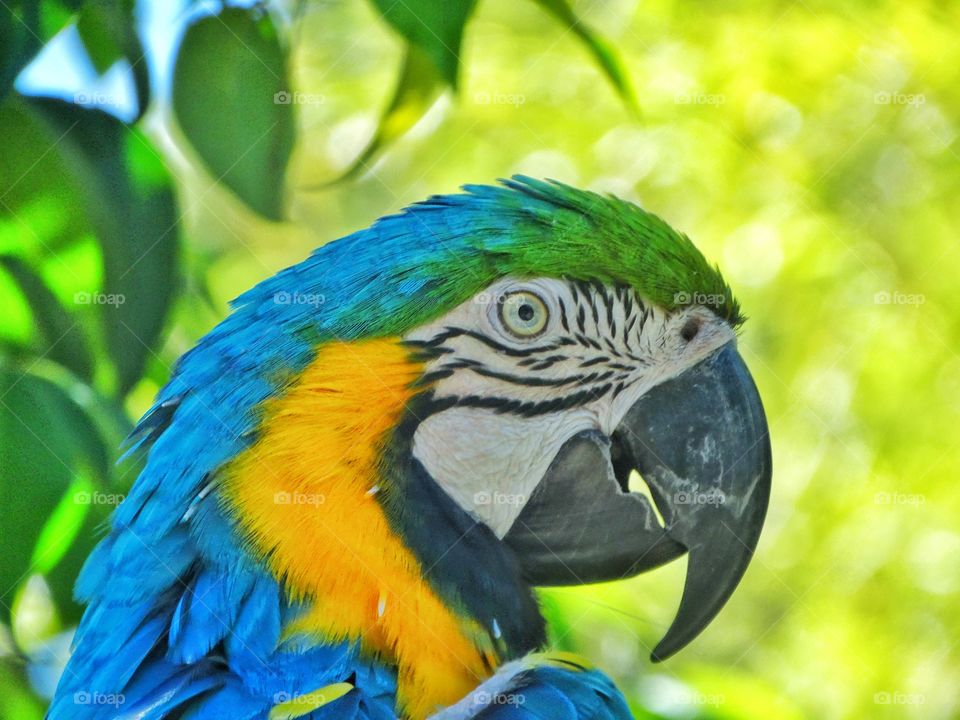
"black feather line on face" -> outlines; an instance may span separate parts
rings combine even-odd
[[[515,385],[535,387],[562,387],[568,385],[582,384],[590,381],[588,375],[577,375],[560,378],[542,378],[530,376],[515,375],[491,370],[481,366],[469,367],[472,372],[482,376],[503,381]]]
[[[404,342],[409,346],[427,351],[439,349],[445,341],[458,337],[467,337],[478,341],[501,354],[511,357],[517,357],[526,358],[538,354],[557,350],[558,344],[550,344],[534,347],[520,349],[511,347],[498,342],[492,338],[479,332],[460,327],[450,327],[427,341],[408,340]],[[439,352],[444,353],[454,352],[449,348],[444,348]]]
[[[602,350],[602,346],[595,340],[585,335],[577,333],[576,338],[583,346],[592,348],[596,350]]]
[[[615,357],[623,358],[623,356],[617,348],[609,337],[604,337],[604,343],[606,346],[608,352]]]
[[[563,328],[565,332],[570,332],[568,320],[566,307],[562,299],[563,298],[558,298],[559,309],[560,313],[560,320]]]
[[[487,631],[501,660],[510,660],[542,647],[546,642],[545,623],[532,590],[522,578],[521,570],[514,555],[485,524],[477,521],[442,489],[413,454],[412,446],[416,429],[423,419],[443,408],[446,403],[436,403],[428,390],[409,402],[404,416],[381,450],[382,490],[375,495],[393,529],[418,558],[425,579],[447,605],[474,618]]]
[[[582,406],[593,401],[600,399],[611,390],[612,385],[608,383],[596,388],[588,388],[562,397],[539,401],[525,401],[507,398],[480,396],[455,396],[442,399],[438,402],[449,403],[449,407],[470,407],[490,409],[497,413],[517,415],[523,417],[534,417],[540,415],[563,411],[572,408]]]
[[[520,363],[524,365],[528,364],[532,365],[531,369],[539,371],[550,367],[558,362],[564,361],[568,359],[566,355],[556,354],[540,360],[535,360],[531,363],[525,360]]]
[[[629,320],[625,326],[623,332],[623,337],[624,343],[627,348],[630,348],[631,331],[637,319],[637,315],[630,315]]]

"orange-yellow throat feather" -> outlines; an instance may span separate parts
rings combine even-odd
[[[423,578],[418,560],[391,528],[374,494],[379,481],[377,466],[379,448],[413,394],[410,384],[421,375],[422,365],[412,360],[396,339],[378,339],[352,343],[336,342],[325,345],[287,394],[266,404],[258,441],[231,462],[224,472],[224,499],[246,533],[251,547],[294,597],[305,599],[312,608],[287,633],[309,633],[322,640],[359,639],[366,651],[398,666],[398,700],[404,713],[413,720],[428,716],[438,707],[456,702],[488,675],[492,659],[479,648],[479,628],[447,607]]]

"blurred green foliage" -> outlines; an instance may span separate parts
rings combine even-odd
[[[291,3],[224,11],[215,19],[194,13],[174,62],[149,76],[131,2],[16,2],[0,9],[0,399],[0,717],[39,718],[44,705],[26,681],[27,662],[79,617],[69,588],[106,515],[136,475],[136,464],[114,465],[122,438],[168,376],[174,360],[227,313],[227,300],[322,244],[425,196],[520,171],[632,198],[687,233],[721,266],[751,317],[739,341],[768,408],[776,466],[771,510],[755,561],[725,610],[692,646],[660,667],[645,658],[670,621],[682,586],[683,563],[616,585],[544,592],[556,645],[586,654],[615,677],[641,718],[952,718],[960,715],[960,528],[960,496],[952,490],[960,467],[960,312],[957,285],[960,184],[959,4],[758,1],[754,3],[607,2]],[[74,26],[98,75],[126,63],[137,112],[123,122],[109,102],[41,98],[13,81],[50,39]]]

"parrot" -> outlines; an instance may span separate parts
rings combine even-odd
[[[516,174],[493,185],[466,185],[457,193],[433,196],[320,248],[237,297],[229,314],[182,357],[127,441],[126,453],[141,457],[141,470],[81,570],[74,594],[86,606],[47,716],[51,720],[328,720],[619,720],[632,717],[625,697],[604,671],[577,654],[550,648],[538,588],[616,581],[687,556],[685,583],[676,616],[650,656],[663,661],[688,644],[713,620],[742,578],[757,546],[769,499],[772,471],[769,433],[760,395],[736,344],[744,317],[730,287],[689,238],[632,201]]]

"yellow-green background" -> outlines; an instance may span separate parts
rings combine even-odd
[[[389,94],[401,50],[397,38],[367,3],[318,3],[291,27],[293,89],[322,96],[322,102],[297,106],[298,139],[287,178],[287,223],[259,219],[197,165],[163,108],[155,108],[145,125],[176,177],[184,219],[185,290],[179,297],[151,370],[125,402],[132,418],[145,410],[174,360],[227,313],[227,300],[318,246],[428,195],[520,172],[619,194],[666,218],[720,265],[750,317],[739,342],[767,407],[776,470],[769,514],[755,559],[731,601],[704,634],[669,662],[653,667],[646,657],[672,618],[683,582],[683,563],[619,584],[546,593],[556,643],[588,656],[617,680],[638,713],[671,718],[951,718],[960,716],[960,463],[960,257],[957,224],[960,219],[960,34],[960,5],[934,2],[577,2],[576,11],[619,50],[642,110],[639,119],[627,110],[574,35],[533,4],[512,0],[482,0],[466,29],[458,97],[448,93],[360,179],[324,187],[363,147]],[[79,253],[43,259],[50,274],[65,262],[97,283],[96,262]]]

